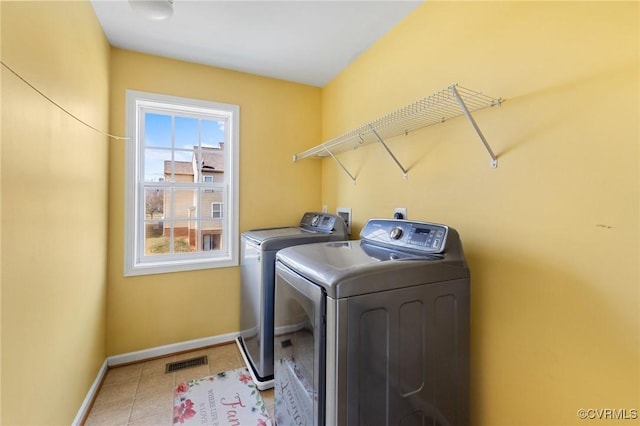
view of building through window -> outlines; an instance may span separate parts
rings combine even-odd
[[[145,255],[166,254],[220,249],[222,245],[221,234],[223,230],[222,213],[224,202],[224,121],[146,112],[145,116],[144,149],[145,164],[144,169],[145,203]]]

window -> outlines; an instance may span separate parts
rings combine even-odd
[[[213,176],[203,176],[203,182],[208,183],[213,183]],[[205,192],[213,192],[213,189],[205,189]]]
[[[223,217],[223,204],[219,202],[213,202],[211,205],[211,217],[214,219],[218,219]]]
[[[128,90],[127,95],[127,133],[129,137],[126,154],[125,275],[138,275],[238,265],[238,188],[239,106]]]

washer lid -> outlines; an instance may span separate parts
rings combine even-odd
[[[256,229],[243,232],[242,236],[251,240],[256,244],[260,244],[264,241],[270,239],[283,237],[287,236],[298,235],[309,232],[297,227],[281,227],[279,228],[274,228]]]
[[[301,228],[277,228],[271,229],[247,231],[242,234],[243,239],[247,239],[254,244],[259,246],[261,251],[278,250],[287,247],[303,244],[331,241],[340,239],[339,235],[308,231]]]
[[[348,232],[344,223],[343,219],[338,216],[324,213],[319,213],[307,212],[302,216],[299,226],[295,227],[280,227],[256,229],[246,231],[242,233],[242,237],[256,245],[260,245],[262,250],[275,250],[294,245],[319,242],[343,240],[348,238]]]
[[[340,298],[389,290],[468,277],[469,273],[460,245],[451,240],[457,233],[450,229],[447,252],[441,257],[426,256],[408,252],[388,249],[369,244],[363,241],[352,241],[321,243],[285,248],[278,252],[277,257],[278,262],[315,284],[324,288],[330,298]]]

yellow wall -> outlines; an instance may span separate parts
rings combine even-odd
[[[292,154],[302,147],[319,143],[321,131],[321,89],[313,87],[120,50],[113,48],[111,59],[111,130],[118,134],[125,134],[125,90],[129,89],[238,104],[240,109],[240,231],[259,227],[286,226],[297,223],[303,212],[320,208],[321,163],[310,162],[300,165],[291,163]],[[123,273],[125,142],[110,144],[110,206],[108,317],[107,345],[110,356],[189,340],[235,332],[239,330],[239,267],[124,278]]]
[[[1,219],[2,239],[1,277],[2,283],[2,415],[0,423],[7,425],[28,424],[71,424],[105,357],[105,329],[108,169],[108,138],[82,125],[62,112],[2,67]],[[108,130],[108,66],[110,49],[89,2],[4,2],[0,3],[2,22],[2,60],[39,89],[84,120],[101,129]]]
[[[323,205],[352,207],[356,233],[369,217],[391,217],[394,207],[407,207],[410,219],[447,223],[460,231],[472,273],[471,415],[474,425],[552,425],[587,424],[576,416],[578,408],[640,409],[639,142],[639,2],[426,2],[323,89],[323,136],[326,140],[455,83],[507,100],[502,107],[483,110],[473,115],[499,158],[499,168],[491,170],[489,156],[463,116],[389,141],[389,146],[410,172],[407,180],[380,146],[369,146],[339,157],[358,178],[355,186],[330,158],[323,161]],[[621,424],[638,424],[640,420],[622,420]]]
[[[126,88],[240,104],[241,110],[240,230],[291,223],[321,204],[353,208],[355,234],[369,217],[390,216],[394,207],[408,207],[409,217],[447,223],[460,230],[472,272],[471,412],[474,425],[579,424],[578,408],[640,408],[639,215],[638,3],[587,2],[427,2],[323,89],[108,48],[88,2],[0,2],[2,59],[46,93],[95,126],[124,135],[124,98]],[[238,325],[239,272],[237,268],[123,278],[124,142],[110,140],[76,123],[2,68],[1,203],[1,424],[70,424],[106,356],[237,331]],[[291,155],[319,142],[443,88],[455,82],[508,100],[502,106],[474,114],[501,162],[492,170],[485,150],[463,117],[388,142],[410,172],[407,181],[378,145],[340,156],[359,177],[355,187],[332,160],[291,162]]]

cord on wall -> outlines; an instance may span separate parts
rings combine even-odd
[[[91,129],[105,136],[118,140],[127,140],[131,138],[126,137],[116,136],[105,132],[100,130],[93,126],[87,123],[73,114],[57,103],[34,86],[1,60],[0,59],[0,64],[31,88],[47,100],[68,115],[82,124]]]

